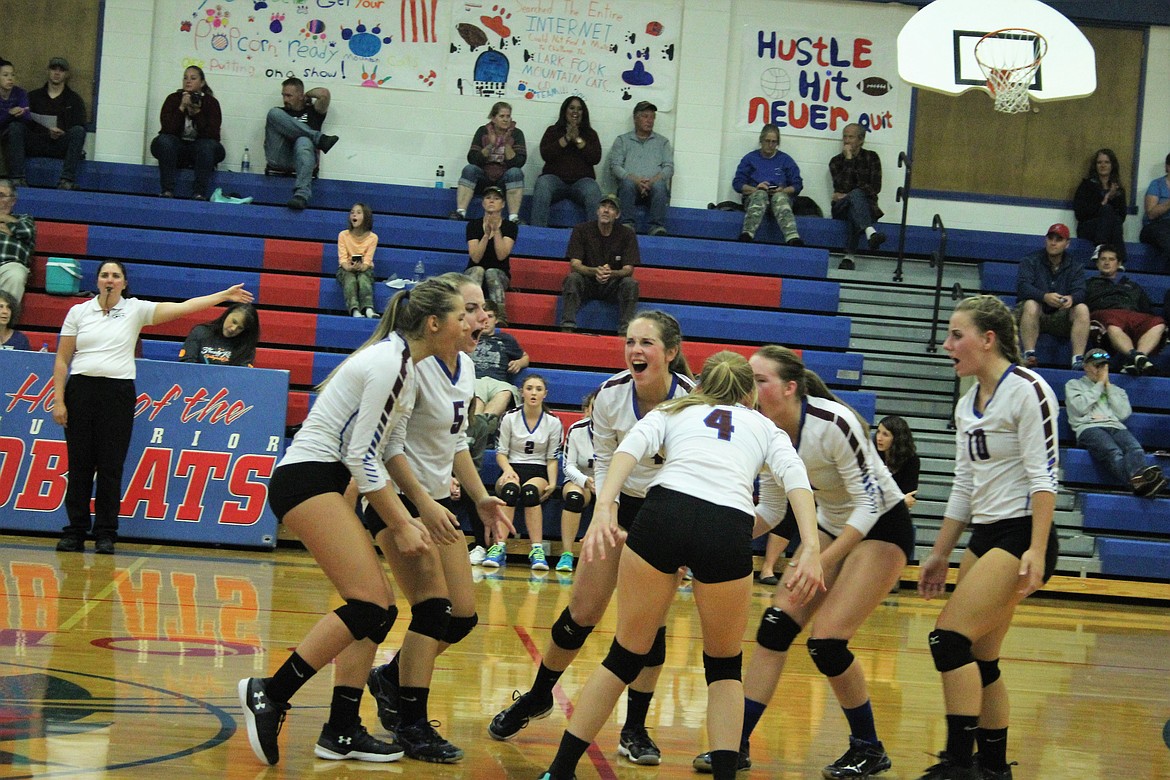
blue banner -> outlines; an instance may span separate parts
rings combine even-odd
[[[283,451],[289,375],[284,371],[139,360],[134,430],[124,470],[119,536],[126,538],[274,548],[277,522],[267,504],[268,481]],[[63,429],[52,420],[54,354],[0,350],[0,529],[56,532],[67,524],[63,504],[67,483],[68,461]]]

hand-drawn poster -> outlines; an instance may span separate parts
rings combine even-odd
[[[660,110],[672,110],[677,88],[677,58],[682,19],[682,1],[608,0],[473,0],[454,7],[446,87],[461,94],[505,99],[559,102],[572,95],[599,102],[652,100]]]
[[[895,41],[873,34],[850,34],[831,30],[831,25],[819,30],[765,29],[758,25],[745,25],[742,40],[742,61],[736,123],[740,129],[758,129],[768,122],[778,125],[783,134],[838,138],[844,125],[856,122],[872,133],[891,128],[905,120],[897,112],[896,90],[898,85]]]
[[[207,76],[234,75],[282,80],[294,76],[306,82],[306,87],[342,85],[433,91],[440,88],[441,75],[448,51],[452,0],[202,0],[185,0],[174,5],[179,9],[174,22],[177,39],[176,56],[182,61],[203,62]]]

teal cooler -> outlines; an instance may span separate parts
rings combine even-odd
[[[79,293],[81,278],[80,262],[75,259],[56,257],[49,257],[46,264],[46,293],[62,295],[75,295]]]

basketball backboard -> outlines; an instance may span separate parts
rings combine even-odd
[[[982,45],[981,54],[991,54],[1006,67],[1013,67],[1036,58],[1046,44],[1046,53],[1028,85],[1028,97],[1036,102],[1084,97],[1096,90],[1095,54],[1091,44],[1072,22],[1056,10],[1036,0],[934,0],[911,17],[899,34],[897,43],[899,76],[916,87],[957,95],[974,88],[988,91],[988,77],[974,55],[976,46],[985,35],[1006,28],[1034,31],[1044,38],[1044,43],[1029,35],[1014,35],[991,38]]]

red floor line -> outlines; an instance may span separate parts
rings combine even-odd
[[[617,775],[606,756],[594,741],[589,747],[587,753],[595,769],[602,780],[617,780]],[[531,636],[523,626],[513,626],[526,650],[535,663],[540,663],[542,657]],[[573,715],[573,704],[558,683],[553,690],[554,697],[564,712],[567,720]]]

